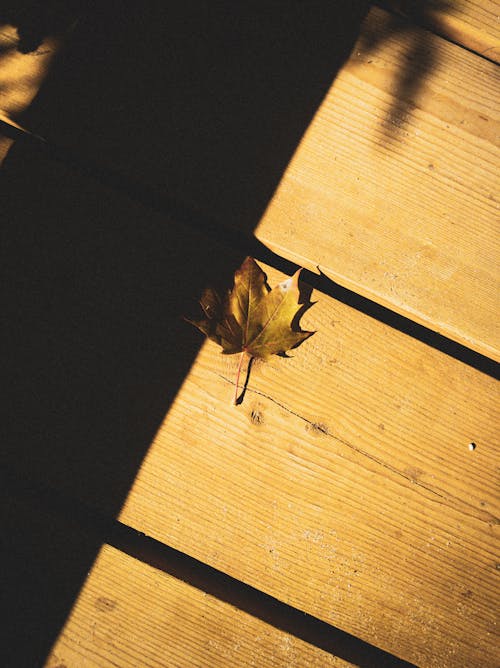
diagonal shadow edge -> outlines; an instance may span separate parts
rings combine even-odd
[[[10,490],[14,496],[20,493],[36,502],[40,511],[62,517],[83,532],[101,543],[106,544],[155,569],[171,576],[274,627],[334,656],[355,664],[361,668],[412,668],[414,665],[378,647],[270,595],[191,556],[165,544],[113,518],[108,517],[96,509],[32,480],[22,478],[15,471],[4,468],[0,473],[3,488]]]
[[[253,235],[223,225],[198,211],[193,210],[166,195],[138,182],[121,173],[105,167],[88,159],[77,156],[63,147],[49,142],[45,139],[19,126],[13,125],[0,118],[0,132],[8,138],[27,143],[33,150],[42,151],[45,157],[66,164],[86,176],[92,178],[161,213],[167,213],[178,223],[188,228],[196,230],[222,243],[268,264],[283,273],[292,275],[299,268],[297,264],[274,252]],[[394,329],[415,339],[495,379],[500,379],[500,363],[458,342],[347,288],[335,282],[322,273],[316,274],[304,268],[301,277],[302,281],[318,291],[335,299]]]

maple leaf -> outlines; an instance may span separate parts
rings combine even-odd
[[[207,287],[199,301],[205,317],[199,320],[188,320],[208,337],[220,345],[224,354],[241,353],[236,382],[234,403],[237,403],[239,377],[244,357],[266,359],[274,354],[284,353],[298,345],[313,333],[293,328],[299,312],[304,307],[299,301],[300,293],[298,285],[300,269],[291,277],[277,285],[272,290],[268,288],[265,274],[253,258],[247,257],[239,269],[235,272],[233,287],[222,300],[214,289]]]

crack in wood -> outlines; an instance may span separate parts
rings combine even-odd
[[[443,503],[462,514],[490,525],[500,525],[500,519],[487,511],[477,509],[471,504],[430,485],[424,483],[417,479],[411,471],[405,472],[360,448],[330,431],[326,425],[315,422],[301,415],[264,392],[248,387],[246,391],[268,400],[283,410],[304,422],[317,432],[335,440],[356,453],[366,458],[415,486],[438,498],[438,503]],[[229,384],[234,385],[234,381],[217,372],[217,376]]]

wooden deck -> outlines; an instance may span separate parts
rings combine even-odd
[[[38,36],[29,31],[21,12],[0,15],[0,199],[7,341],[4,380],[8,392],[1,488],[7,644],[3,665],[57,668],[164,666],[498,666],[499,362],[498,134],[500,37],[497,4],[491,0],[363,3],[263,3],[249,11],[236,3],[190,4],[167,11],[156,1],[129,12],[102,10],[50,20]],[[302,317],[302,327],[316,332],[289,357],[252,364],[242,405],[231,406],[237,356],[224,356],[181,318],[196,312],[196,300],[207,285],[225,286],[248,253],[262,265],[272,286],[300,265],[315,303]]]

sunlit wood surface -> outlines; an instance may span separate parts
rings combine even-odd
[[[407,16],[421,21],[428,28],[449,39],[474,51],[479,54],[496,62],[500,60],[500,19],[498,3],[494,0],[431,0],[427,2],[421,2],[417,0],[383,0],[380,4],[398,11]]]
[[[252,369],[248,392],[241,407],[230,406],[237,361],[220,356],[216,345],[206,344],[149,452],[122,513],[122,521],[210,563],[310,613],[397,654],[405,647],[405,658],[419,665],[493,665],[496,652],[495,625],[496,571],[495,552],[498,509],[498,480],[495,472],[499,393],[494,381],[320,294],[304,321],[316,334],[295,352],[292,359],[277,359]],[[463,634],[464,619],[474,620],[474,632]],[[270,272],[271,285],[281,277]]]
[[[252,364],[242,405],[232,406],[237,356],[222,356],[214,343],[204,342],[141,463],[116,520],[364,642],[412,665],[437,667],[497,666],[500,662],[498,630],[498,447],[500,394],[497,381],[478,364],[471,364],[315,289],[301,326],[316,333],[288,357]],[[412,13],[409,2],[385,2],[369,11],[349,60],[340,71],[300,143],[254,234],[280,256],[333,281],[480,355],[498,361],[498,118],[498,7],[488,0],[452,3],[434,1],[422,13]],[[45,666],[357,666],[283,630],[276,617],[272,624],[168,573],[158,562],[104,543],[45,662]],[[16,125],[37,94],[59,43],[49,40],[33,54],[19,54],[12,27],[0,28],[0,120]],[[67,199],[75,183],[102,214],[126,210],[147,229],[162,223],[162,214],[105,187],[63,160],[54,172]],[[40,483],[65,497],[68,517],[83,504],[104,517],[110,507],[104,491],[100,498],[91,479],[65,479],[65,463],[45,458],[35,464]],[[218,239],[178,224],[168,217],[169,234],[196,249],[190,260],[205,253],[229,266],[237,254],[222,233]],[[179,355],[202,341],[182,319],[189,307],[175,302],[168,315],[179,338]],[[272,286],[285,274],[261,262]],[[14,140],[0,137],[0,160],[6,156]],[[111,226],[104,236],[111,248],[121,233]],[[51,172],[51,156],[40,158],[39,169]],[[75,511],[74,530],[81,516]]]
[[[94,566],[54,649],[46,664],[48,668],[56,668],[61,665],[103,668],[120,666],[134,668],[138,666],[173,666],[185,668],[211,666],[262,666],[273,665],[347,668],[352,665],[256,619],[223,602],[118,551],[105,544]]]
[[[381,11],[371,12],[352,57],[334,83],[296,153],[258,229],[257,236],[278,251],[313,269],[316,265],[336,281],[496,360],[500,360],[500,342],[496,316],[498,307],[498,204],[496,200],[500,152],[498,148],[500,99],[497,66],[418,28],[409,29]],[[406,63],[405,79],[401,77],[401,61]],[[392,36],[382,41],[388,26]]]

